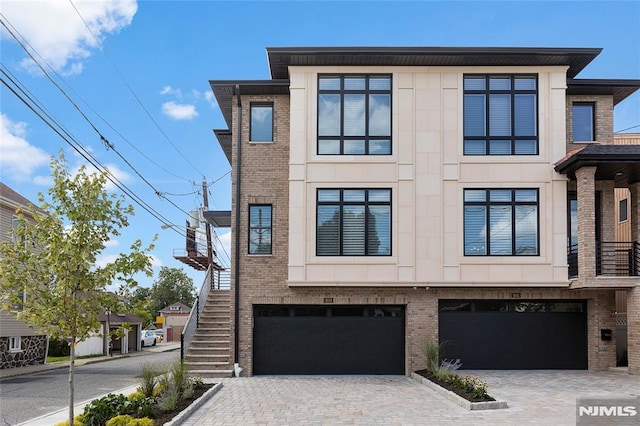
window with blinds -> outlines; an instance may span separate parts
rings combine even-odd
[[[318,142],[317,151],[318,155],[391,155],[391,75],[319,75],[318,80]]]
[[[249,205],[249,235],[248,248],[249,254],[262,255],[268,255],[272,253],[272,205]]]
[[[595,141],[594,114],[595,107],[594,103],[584,102],[572,103],[572,140],[578,142],[591,142]]]
[[[538,155],[537,116],[537,75],[464,75],[464,155]]]
[[[316,254],[320,256],[386,256],[391,255],[391,189],[317,189]]]
[[[464,256],[539,256],[539,218],[538,189],[464,189]]]
[[[251,125],[250,132],[250,142],[273,142],[273,103],[251,103],[250,115],[251,113],[250,121]]]

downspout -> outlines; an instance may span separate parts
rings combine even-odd
[[[237,100],[237,144],[236,167],[235,221],[235,230],[234,283],[235,302],[234,317],[234,372],[237,377],[240,375],[241,369],[239,365],[239,289],[240,280],[239,276],[240,270],[240,221],[241,217],[240,212],[241,202],[240,198],[241,194],[241,168],[242,138],[242,107],[240,93],[240,84],[235,84],[235,93]]]

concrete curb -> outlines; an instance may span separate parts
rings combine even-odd
[[[178,426],[190,418],[200,407],[212,397],[222,388],[223,384],[221,383],[217,383],[210,389],[201,396],[191,404],[184,410],[176,416],[169,422],[165,423],[165,426]]]
[[[440,395],[450,400],[460,406],[468,410],[504,409],[508,408],[508,403],[505,401],[472,402],[471,402],[429,380],[422,376],[415,373],[411,373],[411,378],[420,383],[428,387]]]

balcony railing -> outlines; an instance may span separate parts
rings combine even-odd
[[[596,276],[636,276],[640,275],[640,243],[636,242],[600,242],[596,244]],[[578,276],[578,254],[577,245],[573,245],[568,248],[568,266],[569,278],[573,278]]]

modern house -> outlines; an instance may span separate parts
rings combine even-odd
[[[235,363],[247,374],[405,374],[424,367],[423,347],[428,340],[443,342],[442,357],[460,359],[464,369],[587,369],[598,372],[616,366],[616,291],[626,295],[629,374],[640,374],[640,145],[614,145],[613,108],[640,88],[640,80],[578,79],[578,74],[602,51],[592,48],[296,47],[267,49],[271,78],[267,80],[214,80],[210,83],[228,127],[214,131],[232,169],[232,211],[205,213],[213,225],[232,227],[230,326],[218,339],[229,335],[227,364]],[[615,190],[629,189],[628,220],[631,231],[624,240],[616,240]],[[212,301],[222,293],[212,288],[208,296]]]
[[[30,325],[18,320],[15,314],[22,307],[16,306],[11,310],[0,309],[0,368],[10,368],[36,364],[43,364],[46,358],[47,342],[47,336],[41,333]],[[13,231],[19,225],[15,209],[26,208],[33,203],[0,181],[0,241],[10,241],[14,238]],[[28,297],[25,286],[24,297]]]

